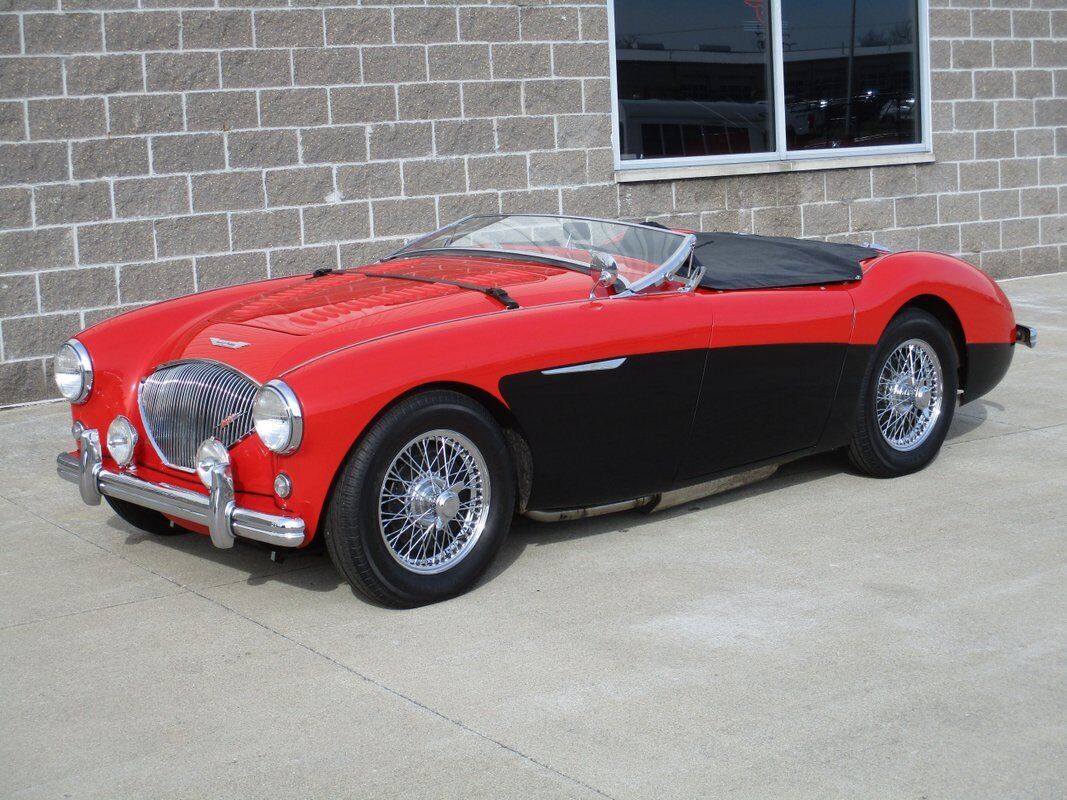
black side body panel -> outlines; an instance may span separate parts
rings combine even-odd
[[[994,388],[1004,377],[1011,363],[1014,352],[1014,344],[1005,343],[1001,344],[970,344],[966,346],[967,360],[966,379],[963,395],[960,401],[961,405],[981,397]]]
[[[849,345],[842,368],[840,381],[825,429],[817,449],[821,451],[827,451],[846,446],[851,442],[862,384],[875,350],[874,345]]]
[[[742,465],[771,460],[794,452],[813,448],[820,442],[836,396],[848,345],[842,344],[790,344],[710,349],[691,439],[677,477],[680,483],[690,483],[702,477],[718,474]]]
[[[534,478],[528,507],[538,509],[570,508],[623,500],[669,489],[683,448],[687,441],[707,352],[702,349],[630,356],[616,369],[550,374],[536,371],[507,376],[500,383],[501,393],[523,429],[532,452]]]

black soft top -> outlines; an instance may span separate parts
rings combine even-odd
[[[698,232],[694,256],[697,263],[707,269],[700,285],[705,288],[723,290],[790,287],[859,281],[863,277],[859,262],[881,254],[880,250],[851,244],[721,232]],[[658,223],[647,223],[659,227]]]
[[[697,263],[707,269],[700,285],[706,288],[724,290],[789,287],[858,281],[863,277],[859,262],[881,254],[877,249],[850,244],[730,233],[706,232],[696,234],[697,242],[694,255]]]

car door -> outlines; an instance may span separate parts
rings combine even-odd
[[[832,286],[722,292],[707,296],[713,331],[690,437],[678,471],[678,483],[691,483],[748,465],[801,453],[816,446],[826,425],[841,376],[853,324],[854,306],[846,286]]]
[[[543,314],[545,323],[538,323],[538,340],[525,342],[525,361],[534,361],[537,366],[502,376],[500,393],[515,416],[531,451],[532,481],[529,508],[544,510],[583,507],[623,500],[670,489],[687,442],[712,334],[704,298],[682,293],[663,293],[653,296],[628,296],[528,312],[530,320]]]

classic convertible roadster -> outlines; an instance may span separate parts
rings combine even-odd
[[[383,604],[412,607],[458,594],[472,585],[498,551],[516,512],[547,521],[631,508],[653,510],[765,475],[781,462],[820,451],[845,449],[858,470],[886,478],[926,467],[939,451],[956,406],[987,393],[1006,374],[1016,342],[1034,345],[1035,331],[1016,325],[1008,299],[994,282],[969,264],[945,255],[786,239],[670,230],[657,225],[545,215],[478,215],[424,236],[374,264],[212,290],[142,308],[89,328],[60,347],[53,366],[59,391],[72,404],[75,450],[58,455],[58,474],[76,483],[86,504],[107,503],[132,526],[160,534],[198,530],[223,549],[247,539],[280,551],[323,540],[332,562],[357,591]]]

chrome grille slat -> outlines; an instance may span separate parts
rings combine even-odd
[[[143,380],[140,393],[141,414],[150,440],[164,462],[171,466],[186,470],[194,470],[196,453],[201,441],[213,435],[229,448],[253,431],[252,406],[259,385],[242,374],[224,365],[209,361],[188,361],[163,366]],[[232,415],[234,421],[224,426],[219,426]]]

